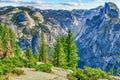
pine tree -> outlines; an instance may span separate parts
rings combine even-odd
[[[62,44],[60,38],[58,38],[54,46],[54,48],[53,61],[52,62],[54,66],[61,67],[63,67],[65,64],[65,58],[64,49]]]
[[[9,29],[10,42],[10,45],[13,51],[14,52],[15,52],[16,44],[16,37],[12,30],[13,29]]]
[[[5,59],[4,58],[9,56],[10,57],[14,57],[14,55],[16,48],[16,37],[13,31],[11,30],[13,29],[8,28],[6,25],[0,24],[0,52],[2,55],[1,54],[1,59]]]
[[[10,45],[10,41],[9,30],[6,25],[2,25],[3,28],[1,29],[3,30],[2,33],[2,39],[4,50],[3,51],[3,55],[2,59],[8,56],[13,56],[13,54],[12,49]]]
[[[41,32],[40,41],[40,46],[39,44],[40,48],[39,61],[41,61],[45,63],[49,62],[48,61],[48,51],[46,43],[45,44],[44,32]]]
[[[16,44],[15,47],[15,55],[16,57],[20,57],[21,51],[20,47]]]
[[[69,29],[68,35],[66,41],[66,57],[67,67],[74,68],[76,68],[77,64],[77,62],[79,59],[77,53],[77,48],[74,42],[74,39],[71,31]]]
[[[33,60],[33,57],[31,49],[29,47],[27,48],[26,49],[25,54],[28,60]]]
[[[0,58],[2,56],[3,52],[2,40],[1,35],[0,37]]]
[[[62,36],[60,39],[63,46],[64,52],[65,54],[67,51],[66,44],[67,46],[66,42],[67,36]]]

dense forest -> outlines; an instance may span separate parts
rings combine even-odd
[[[69,69],[73,71],[73,73],[69,74],[68,77],[69,80],[96,80],[100,78],[100,79],[105,78],[109,78],[109,76],[113,74],[113,71],[111,69],[109,72],[105,72],[98,68],[94,68],[86,67],[86,65],[83,69],[77,68],[77,61],[80,60],[80,59],[77,53],[77,48],[74,42],[74,37],[73,39],[72,33],[69,29],[68,34],[67,36],[58,37],[55,43],[54,44],[54,49],[51,60],[47,59],[49,58],[48,52],[48,48],[47,45],[45,41],[44,32],[41,32],[41,34],[39,42],[39,53],[33,54],[30,48],[26,48],[26,51],[23,52],[19,47],[16,42],[17,42],[17,40],[16,36],[12,30],[13,29],[8,28],[6,25],[0,24],[0,78],[4,80],[5,80],[9,79],[1,77],[7,73],[13,73],[19,75],[23,74],[25,72],[16,68],[19,67],[24,67],[33,68],[37,71],[41,71],[49,73],[53,72],[52,71],[52,66],[54,66],[62,68]],[[42,62],[45,64],[36,64],[36,62]]]

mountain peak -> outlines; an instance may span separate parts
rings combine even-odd
[[[116,4],[115,4],[111,2],[106,2],[104,6],[104,13],[108,15],[110,17],[114,18],[119,16],[119,9]]]

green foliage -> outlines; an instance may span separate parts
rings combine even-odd
[[[13,29],[8,28],[6,25],[0,24],[0,54],[1,54],[0,58],[2,59],[9,56],[9,57],[13,57],[16,49],[16,44],[17,46],[16,41],[16,37],[12,30]]]
[[[39,61],[41,61],[45,63],[49,62],[48,61],[48,51],[47,46],[45,42],[44,34],[45,33],[41,32],[40,41],[40,46],[39,44],[40,52],[39,57]]]
[[[27,48],[26,49],[25,54],[28,60],[33,60],[33,57],[31,49],[29,47]]]
[[[52,65],[47,63],[48,64],[44,64],[36,65],[35,67],[36,71],[41,71],[50,73],[52,70]]]
[[[35,68],[37,70],[47,72],[51,72],[52,65],[50,64],[45,64],[37,65],[35,61],[34,60],[34,59],[29,58],[31,57],[27,57],[30,56],[32,55],[27,54],[28,56],[26,57],[22,56],[18,56],[20,57],[16,56],[11,58],[9,57],[2,60],[0,60],[0,66],[1,64],[0,69],[0,75],[3,75],[10,72],[20,75],[21,74],[23,74],[23,71],[16,69],[16,67],[22,67]],[[27,52],[30,52],[30,49],[28,49]]]
[[[68,36],[65,36],[58,38],[54,46],[54,47],[53,61],[52,62],[54,66],[62,67],[65,68],[75,70],[77,65],[77,60],[78,62],[79,58],[77,54],[77,48],[74,42],[74,37],[73,39],[72,33],[70,30],[68,33]]]
[[[84,67],[84,69],[77,69],[75,73],[69,74],[68,77],[69,78],[72,80],[76,79],[79,80],[93,80],[104,79],[108,79],[109,76],[108,73],[105,72],[98,68],[96,68]]]
[[[0,75],[4,75],[6,73],[11,72],[11,67],[8,66],[8,65],[1,63],[0,64]]]
[[[54,51],[53,58],[53,62],[52,60],[53,65],[59,67],[57,66],[61,67],[65,65],[65,55],[63,46],[60,40],[60,38],[58,38],[54,46]]]
[[[51,72],[52,65],[49,64],[39,65],[36,64],[33,56],[32,53],[31,49],[29,48],[26,49],[25,54],[21,54],[21,51],[19,47],[16,43],[16,39],[15,35],[11,29],[7,28],[7,26],[5,25],[0,24],[0,58],[3,60],[0,60],[0,75],[3,75],[10,72],[15,73],[19,75],[23,73],[24,72],[15,68],[18,67],[27,67],[32,68],[36,67],[38,71],[39,70],[47,72]],[[41,43],[40,50],[41,48],[40,53],[41,51],[40,57],[42,57],[42,61],[46,63],[47,61],[48,56],[47,55],[47,48],[44,37],[44,35],[42,32],[41,37],[41,41],[40,45]],[[9,54],[10,56],[13,55],[13,57],[7,57]],[[37,58],[40,56],[36,55],[36,59]],[[42,68],[44,69],[41,69]]]
[[[28,61],[26,62],[25,62],[24,66],[30,68],[34,68],[34,66],[38,65],[33,61]]]
[[[16,74],[19,75],[23,74],[25,72],[23,70],[17,69],[16,68],[11,71],[11,72]]]
[[[34,66],[36,66],[37,64],[34,61],[29,60],[25,58],[19,57],[19,58],[18,57],[14,57],[14,58],[7,58],[3,60],[0,60],[0,64],[1,66],[0,66],[0,75],[4,75],[5,73],[14,72],[17,71],[15,68],[17,67],[29,67],[29,68],[34,68]],[[22,73],[21,71],[18,71],[18,73],[16,72],[17,74]],[[15,69],[15,70],[14,69]]]
[[[16,66],[17,67],[24,67],[24,64],[25,60],[21,58],[13,57],[15,58],[7,58],[3,60],[2,61],[3,64],[7,64],[9,66],[13,68]],[[26,59],[26,61],[27,61],[27,60]]]
[[[34,55],[33,53],[34,60],[37,62],[39,59],[39,55],[40,54],[36,53]]]
[[[21,51],[20,47],[17,45],[15,45],[16,49],[15,50],[15,55],[16,57],[20,57],[22,52]]]
[[[65,51],[66,54],[67,66],[70,67],[76,68],[77,64],[77,62],[79,59],[78,55],[77,54],[77,48],[74,42],[74,38],[73,38],[71,30],[70,32],[69,30],[68,35],[66,41],[66,53]]]
[[[13,52],[15,52],[16,44],[16,36],[13,32],[12,29],[9,29],[10,42],[11,47],[13,50]]]

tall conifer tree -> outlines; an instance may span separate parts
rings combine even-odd
[[[74,39],[71,31],[69,29],[68,35],[66,41],[66,57],[67,67],[76,68],[77,64],[77,62],[79,59],[77,53],[77,48],[74,42]]]
[[[15,52],[16,44],[16,36],[13,32],[12,29],[9,29],[9,33],[10,39],[9,37],[10,41],[10,45],[13,51],[14,52]]]
[[[59,67],[57,66],[62,67],[65,65],[65,57],[63,43],[62,45],[61,40],[62,39],[58,38],[54,46],[54,51],[53,58],[53,62],[52,60],[53,65]]]
[[[40,48],[39,61],[41,61],[45,63],[49,62],[48,61],[48,51],[47,46],[45,42],[44,32],[41,32],[40,41],[40,46],[39,44]]]

